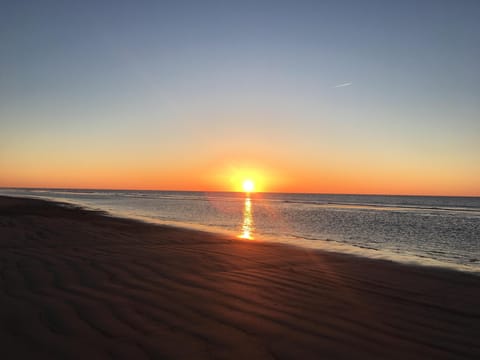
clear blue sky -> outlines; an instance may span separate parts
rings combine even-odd
[[[307,191],[422,193],[480,194],[480,1],[139,1],[16,1],[1,1],[0,30],[0,186],[70,186],[108,186],[109,179],[116,177],[112,186],[173,188],[175,179],[197,169],[221,167],[230,158],[232,162],[307,174],[319,186],[307,185]],[[385,183],[397,180],[399,171],[420,185],[385,187]],[[334,179],[348,179],[343,190],[321,182],[327,172]],[[125,182],[118,182],[127,169],[143,175]],[[111,177],[96,178],[93,170],[108,167]],[[190,182],[178,188],[203,188],[206,184]],[[77,183],[70,177],[73,164],[78,168]],[[286,189],[302,191],[298,179]],[[370,181],[372,188],[361,185]]]

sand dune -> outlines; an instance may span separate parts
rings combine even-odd
[[[190,230],[150,225],[41,201],[0,197],[0,333],[2,358],[135,359],[320,359],[398,359],[480,359],[480,277],[453,271],[418,267],[256,241],[246,241]]]

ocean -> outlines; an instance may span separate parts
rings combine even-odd
[[[0,195],[21,196],[49,199],[78,205],[86,208],[105,211],[112,215],[133,218],[149,222],[185,227],[214,232],[222,232],[253,241],[263,240],[281,242],[305,247],[353,254],[402,262],[453,268],[480,274],[480,197],[395,196],[369,195],[288,194],[284,193],[255,193],[248,195],[242,193],[110,190],[18,189],[0,189]]]

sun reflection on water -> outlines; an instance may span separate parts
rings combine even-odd
[[[241,230],[242,230],[241,234],[239,236],[240,238],[247,239],[253,239],[253,224],[252,203],[250,197],[247,195],[245,199],[245,202],[243,214],[243,222]]]

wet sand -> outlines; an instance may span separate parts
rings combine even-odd
[[[413,266],[264,242],[242,240],[190,230],[146,224],[39,200],[0,197],[0,349],[2,359],[194,359],[480,359],[480,277],[450,270]]]

